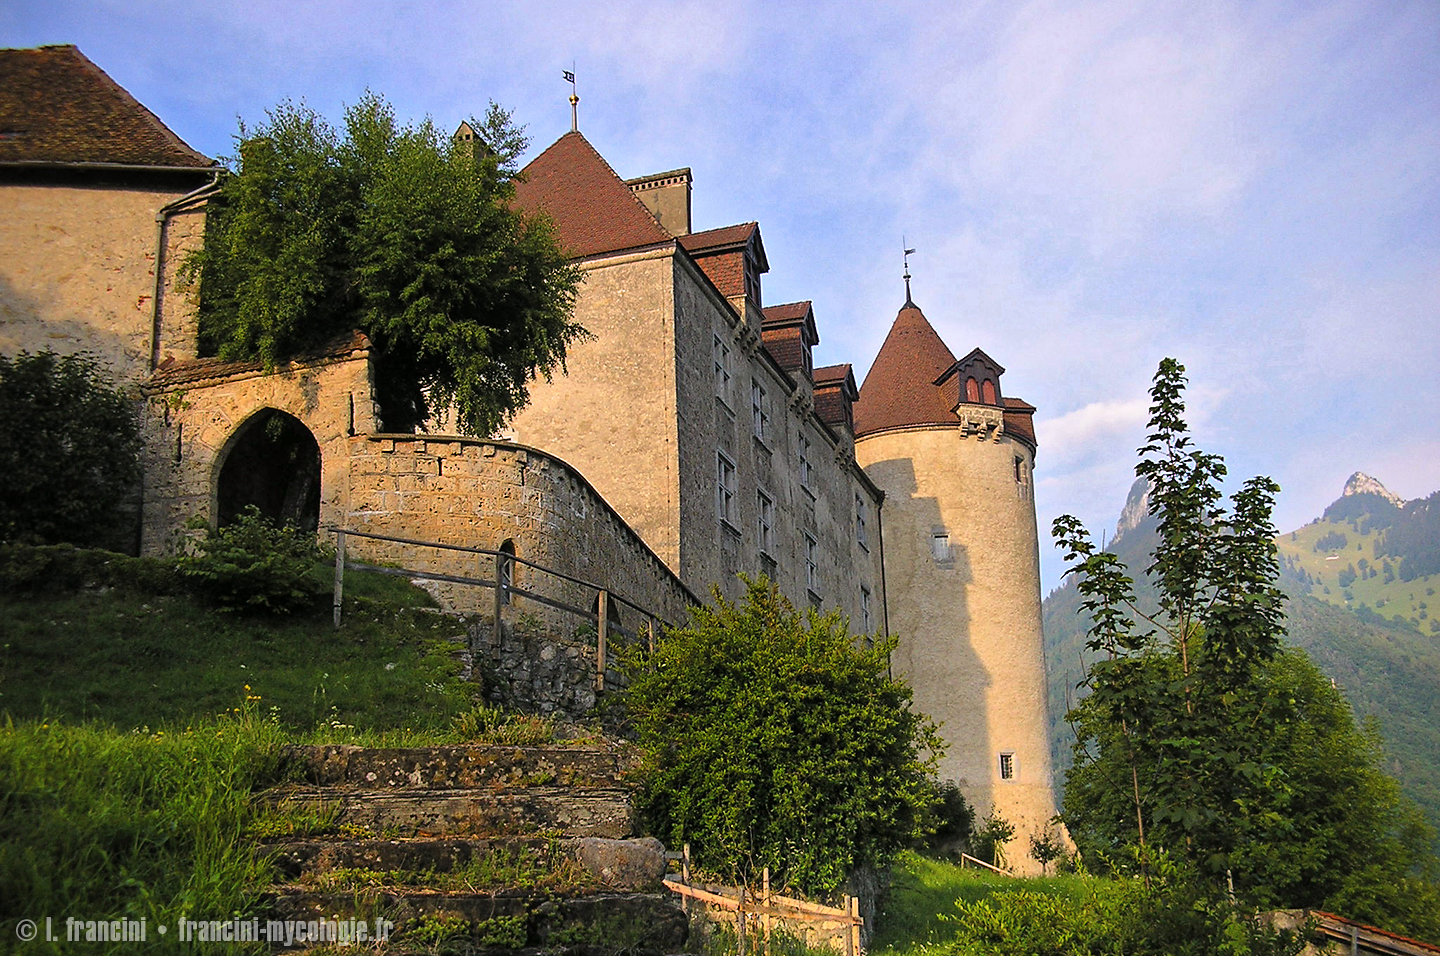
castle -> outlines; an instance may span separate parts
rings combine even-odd
[[[555,220],[559,240],[585,275],[575,317],[594,337],[572,348],[565,376],[539,383],[504,437],[385,433],[372,398],[369,343],[358,334],[269,374],[253,363],[225,363],[198,355],[195,295],[178,266],[203,237],[205,203],[219,177],[215,163],[190,148],[72,46],[0,52],[0,349],[92,350],[143,392],[145,483],[138,547],[162,552],[195,514],[219,522],[245,504],[312,523],[509,551],[612,588],[671,619],[713,586],[736,596],[740,573],[766,573],[796,605],[844,612],[856,632],[900,635],[893,666],[914,686],[916,705],[941,723],[948,750],[939,768],[982,813],[990,806],[1018,827],[1010,858],[1029,871],[1028,836],[1044,832],[1055,809],[1048,752],[1033,470],[1033,407],[1001,392],[1002,367],[978,349],[957,360],[907,293],[862,387],[848,365],[813,367],[818,328],[811,302],[765,305],[761,278],[769,269],[758,223],[692,230],[688,168],[624,181],[573,127],[526,166],[516,201]]]

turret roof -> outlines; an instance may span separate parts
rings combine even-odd
[[[920,308],[907,298],[862,385],[854,411],[856,437],[886,429],[910,425],[954,423],[955,398],[934,383],[955,363],[955,357],[927,320]]]
[[[556,222],[560,245],[574,258],[658,244],[673,239],[581,133],[573,131],[562,136],[523,169],[516,191],[516,203],[528,212],[545,212]]]

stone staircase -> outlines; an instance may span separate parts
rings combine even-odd
[[[271,858],[283,882],[274,886],[268,908],[276,921],[335,921],[343,933],[350,920],[361,921],[372,939],[385,920],[392,924],[383,952],[399,954],[564,954],[568,956],[647,956],[680,952],[686,943],[689,922],[677,899],[660,885],[666,866],[663,846],[656,839],[638,838],[636,816],[625,778],[633,764],[623,751],[609,747],[456,745],[420,748],[295,747],[286,752],[290,783],[263,793],[296,832],[266,839],[261,850]]]

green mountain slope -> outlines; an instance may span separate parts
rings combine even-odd
[[[1319,667],[1341,687],[1359,717],[1375,719],[1385,739],[1391,767],[1407,796],[1420,806],[1435,829],[1440,832],[1440,639],[1428,606],[1434,601],[1437,575],[1413,574],[1427,565],[1431,551],[1440,547],[1440,532],[1432,543],[1424,534],[1440,504],[1440,495],[1398,506],[1386,493],[1350,492],[1328,508],[1325,517],[1278,539],[1282,562],[1281,586],[1290,598],[1287,607],[1289,640],[1309,653]],[[1047,596],[1043,606],[1049,689],[1052,753],[1059,780],[1070,764],[1073,734],[1063,718],[1091,656],[1084,648],[1086,622],[1079,613],[1080,598],[1072,581]],[[1141,611],[1149,613],[1155,609],[1154,589],[1142,577],[1156,539],[1154,519],[1144,514],[1143,483],[1137,482],[1130,494],[1117,537],[1109,546],[1132,570]],[[1355,578],[1342,587],[1340,572],[1353,562]],[[1398,569],[1407,560],[1412,579],[1402,581]],[[1366,561],[1363,579],[1359,559]]]

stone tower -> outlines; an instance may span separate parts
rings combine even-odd
[[[978,348],[957,361],[911,298],[907,297],[861,388],[854,410],[857,461],[885,495],[882,530],[889,629],[900,637],[893,664],[913,686],[917,707],[938,721],[948,749],[938,768],[941,780],[954,780],[981,817],[992,807],[1017,829],[1006,850],[1010,863],[1023,871],[1039,871],[1029,852],[1030,835],[1044,832],[1056,809],[1049,758],[1037,531],[1032,475],[1036,447],[1031,406],[1000,391],[1003,368]]]

